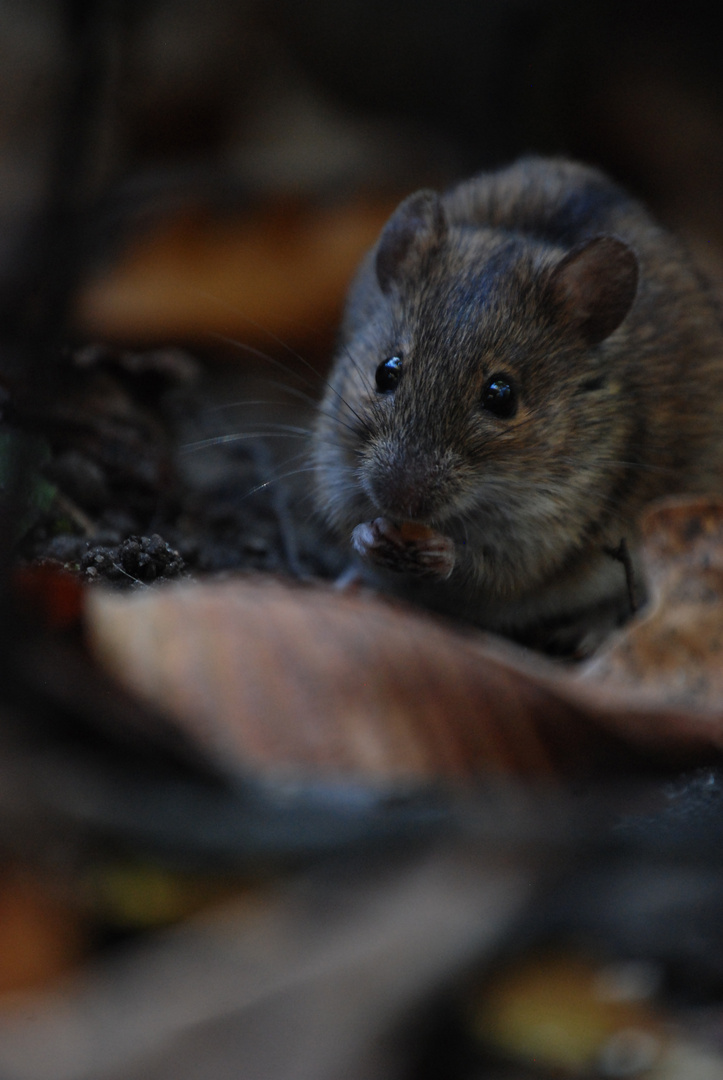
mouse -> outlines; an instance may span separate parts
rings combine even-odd
[[[596,167],[561,158],[528,157],[463,181],[442,194],[427,188],[408,195],[393,213],[351,284],[326,389],[320,402],[312,438],[315,499],[322,517],[375,586],[480,627],[546,648],[589,651],[645,597],[637,553],[637,519],[649,502],[674,493],[720,493],[723,488],[723,321],[717,297],[680,242],[640,202]]]

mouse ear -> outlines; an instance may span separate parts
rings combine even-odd
[[[387,294],[394,284],[421,262],[422,258],[436,249],[441,243],[447,233],[447,224],[441,201],[436,192],[425,189],[412,194],[402,202],[385,226],[378,245],[376,257],[376,273],[382,291]]]
[[[554,267],[549,281],[555,306],[562,312],[567,323],[581,333],[589,345],[598,344],[611,334],[621,323],[630,310],[636,294],[638,281],[638,260],[633,250],[623,240],[611,235],[601,235],[586,241],[570,250]]]

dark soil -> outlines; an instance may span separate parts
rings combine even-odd
[[[175,349],[133,353],[104,347],[87,347],[67,356],[62,393],[46,414],[34,420],[47,444],[42,474],[56,492],[49,509],[39,515],[21,542],[22,560],[55,563],[89,581],[103,581],[117,587],[141,587],[155,580],[226,571],[266,571],[302,578],[335,576],[343,567],[345,557],[329,542],[314,514],[307,465],[308,440],[301,432],[309,427],[313,406],[263,378],[240,375],[227,365],[214,367]]]

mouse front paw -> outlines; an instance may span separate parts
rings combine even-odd
[[[389,520],[381,517],[361,524],[352,531],[352,545],[357,554],[368,563],[400,574],[444,580],[451,575],[455,564],[455,552],[454,541],[440,533],[416,523],[406,522],[398,526]]]

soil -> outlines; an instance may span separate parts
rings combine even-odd
[[[263,571],[303,578],[336,576],[344,567],[344,557],[325,534],[313,511],[306,455],[313,400],[300,400],[299,379],[292,370],[282,386],[258,372],[238,374],[237,368],[214,363],[176,349],[134,352],[102,346],[80,348],[65,358],[63,392],[39,420],[46,446],[42,475],[55,491],[50,507],[38,516],[19,546],[22,560],[55,564],[89,581],[102,581],[117,588],[141,588],[156,580],[233,571]]]

